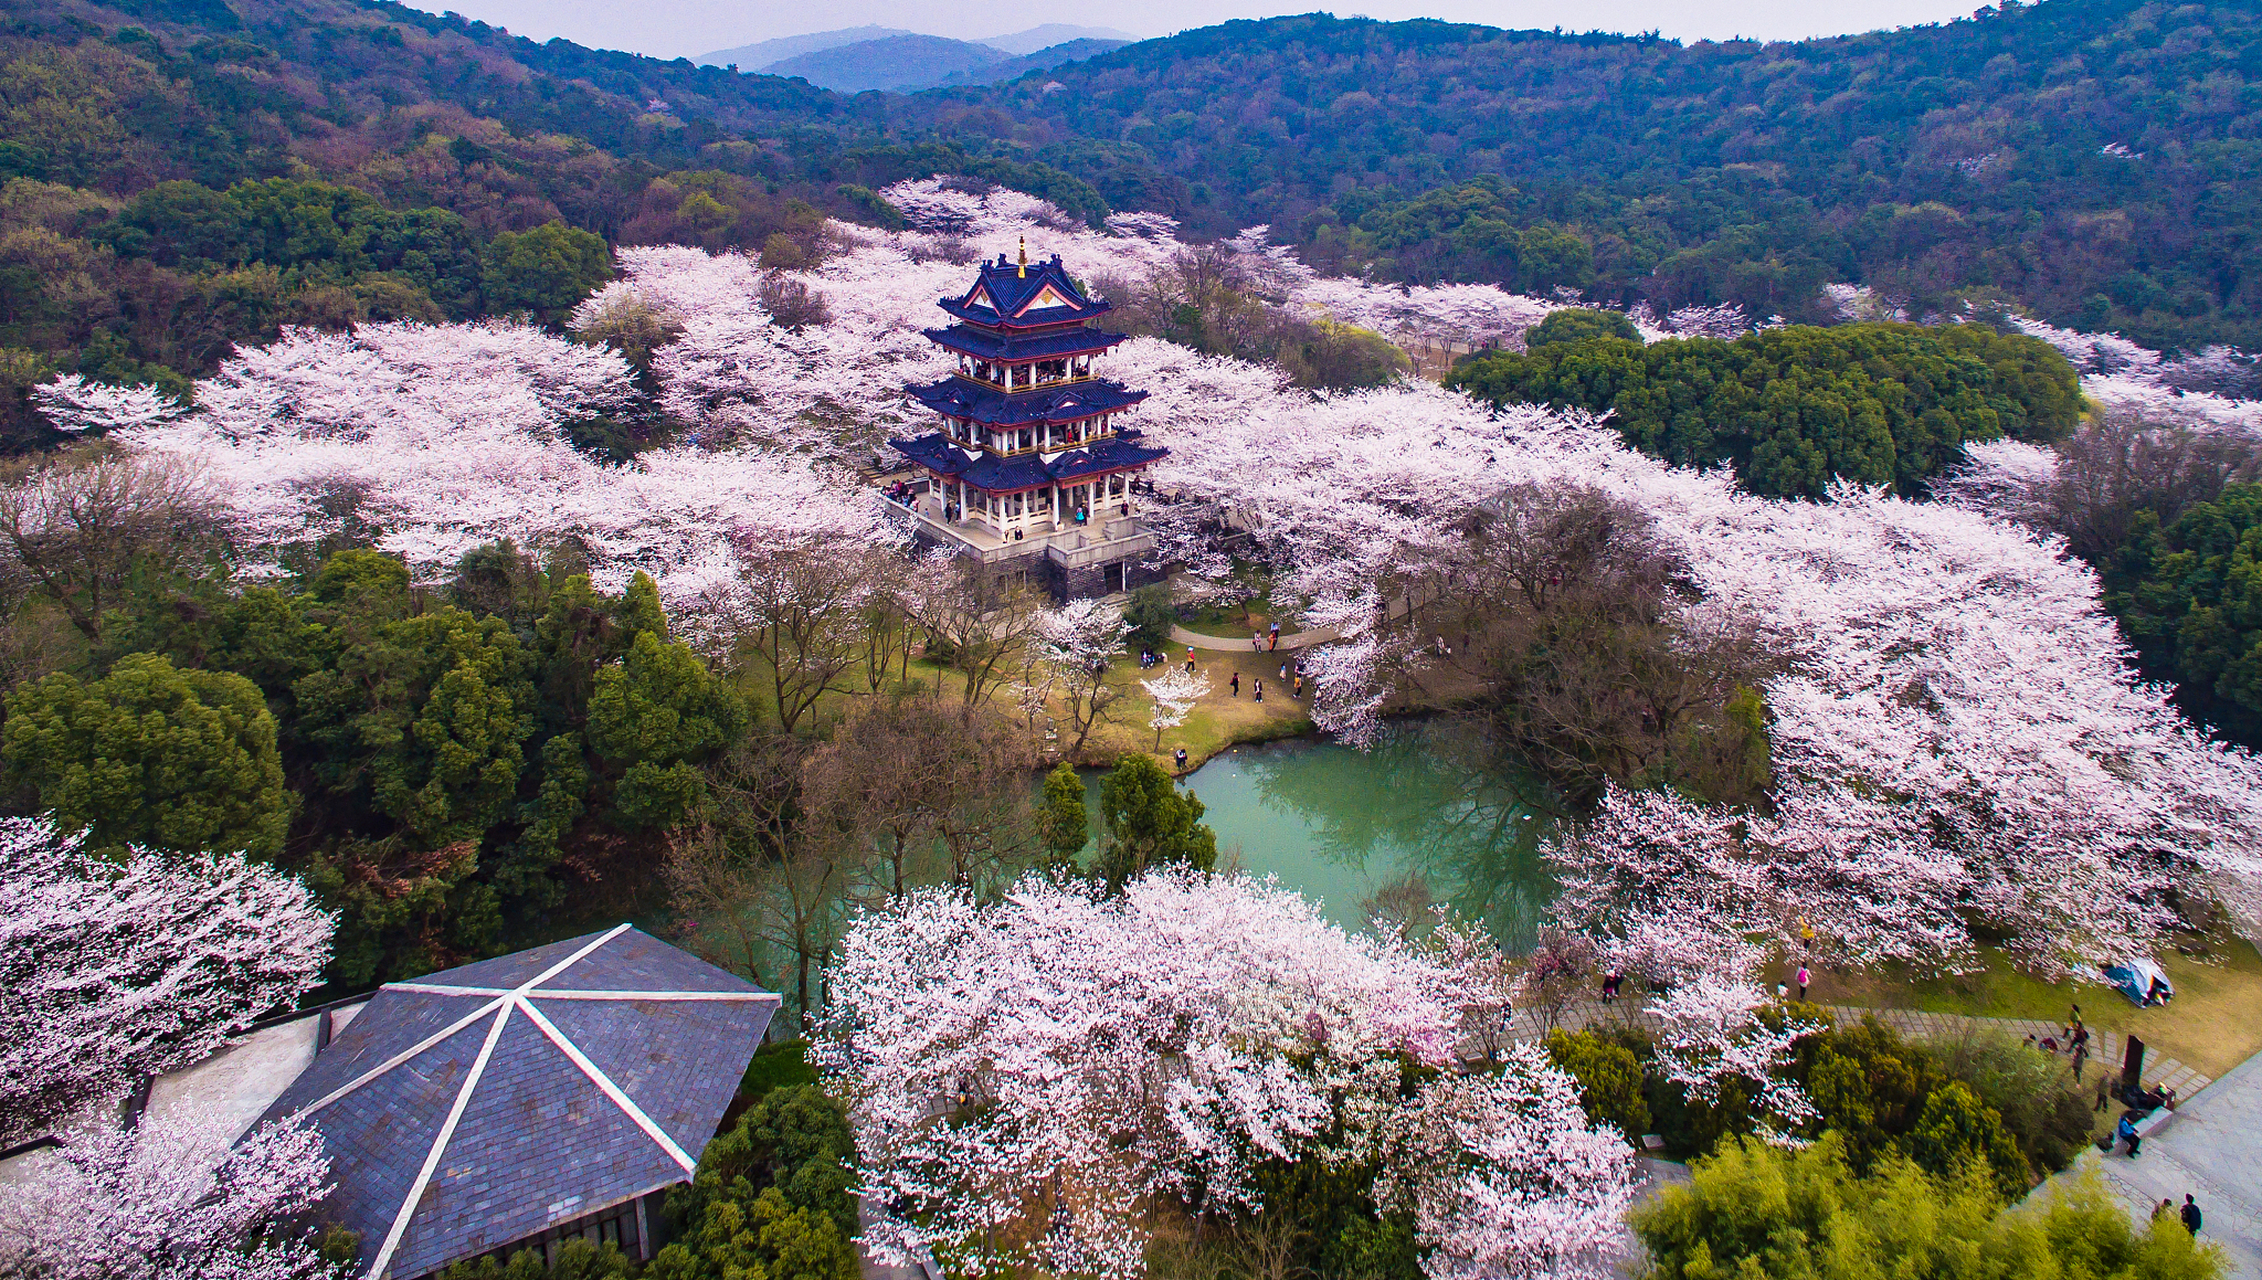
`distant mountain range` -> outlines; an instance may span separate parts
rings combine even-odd
[[[1016,56],[1028,55],[1066,43],[1085,40],[1106,41],[1118,43],[1133,42],[1140,38],[1129,33],[1109,28],[1078,26],[1060,23],[1047,23],[1010,35],[986,38],[977,42]]]
[[[737,66],[740,70],[759,72],[778,62],[802,55],[862,42],[917,34],[906,29],[872,25],[771,39],[701,55],[693,61],[702,66]]]
[[[873,90],[911,91],[940,85],[993,83],[1097,55],[1135,39],[1117,30],[1048,23],[1020,32],[977,41],[963,41],[874,25],[777,39],[702,55],[697,61],[702,65],[733,66],[743,72],[802,78],[815,86],[851,93]]]
[[[79,224],[35,202],[1,212],[0,254],[0,351],[40,352],[45,367],[0,360],[0,452],[9,408],[32,420],[17,369],[60,368],[147,382],[145,366],[202,374],[229,344],[272,333],[312,302],[246,301],[127,269],[228,273],[261,261],[284,272],[270,284],[398,275],[405,245],[435,263],[404,316],[477,314],[487,241],[559,220],[617,242],[753,246],[807,230],[793,200],[833,215],[889,219],[870,194],[902,179],[944,172],[1024,190],[1096,223],[1116,209],[1164,212],[1199,239],[1263,223],[1316,269],[1412,283],[1485,282],[1670,311],[1735,302],[1750,316],[1827,319],[1840,305],[1825,283],[1859,284],[1912,315],[1958,315],[2016,300],[2050,322],[2181,351],[2262,343],[2262,7],[2253,0],[2059,0],[1987,7],[1972,19],[1793,44],[1709,42],[1306,15],[1193,29],[1021,77],[1006,50],[869,77],[860,84],[958,83],[945,91],[852,98],[808,81],[520,38],[485,23],[381,0],[0,0],[0,173],[95,192],[72,220],[180,179],[211,187],[307,173],[363,195],[336,195],[342,221],[365,195],[397,214],[460,217],[463,247],[448,258],[419,240],[340,221],[342,240],[181,248],[192,207],[158,191],[122,239],[51,259],[38,236]],[[61,282],[33,305],[22,271],[66,283],[101,265],[122,292],[93,309]],[[1092,48],[1040,28],[1034,64]],[[837,50],[894,40],[863,28]]]

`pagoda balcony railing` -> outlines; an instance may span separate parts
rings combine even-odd
[[[1047,389],[1095,380],[1099,376],[1091,373],[1041,381],[1019,386],[1011,386],[1004,383],[978,377],[967,372],[956,372],[955,376],[984,387],[1009,394]]]
[[[1056,526],[1042,515],[1002,533],[980,518],[945,519],[939,502],[931,495],[911,495],[908,501],[885,493],[889,514],[989,564],[1039,553],[1071,568],[1117,560],[1152,550],[1154,537],[1140,528],[1136,519],[1128,515],[1097,518],[1081,525],[1065,521]]]

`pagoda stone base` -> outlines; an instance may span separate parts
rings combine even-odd
[[[919,511],[914,518],[913,536],[921,548],[941,547],[980,562],[991,572],[1050,595],[1056,601],[1104,597],[1165,580],[1163,568],[1150,564],[1155,541],[1130,519],[1110,520],[1104,530],[1066,531],[1003,543],[986,529],[953,527]]]
[[[1055,599],[1061,601],[1109,596],[1164,580],[1165,575],[1160,567],[1147,565],[1136,559],[1072,566],[1045,555],[1042,559],[1048,574],[1048,584]]]

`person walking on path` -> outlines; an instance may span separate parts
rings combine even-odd
[[[2188,1192],[2184,1198],[2185,1202],[2180,1211],[2181,1220],[2191,1235],[2196,1236],[2201,1229],[2202,1221],[2202,1213],[2192,1194]]]
[[[1232,696],[1237,698],[1240,687],[1240,675],[1236,669],[1229,683],[1230,685]]]
[[[1260,653],[1264,651],[1264,638],[1262,632],[1252,632],[1252,650]]]
[[[1807,994],[1807,990],[1811,980],[1810,970],[1803,964],[1798,968],[1795,979],[1798,987],[1798,1000],[1805,1001]]]
[[[1263,688],[1261,678],[1255,678],[1253,681],[1253,687],[1254,701],[1261,704],[1263,697]]]
[[[2171,1199],[2165,1198],[2152,1210],[2150,1217],[2155,1221],[2165,1216],[2175,1212],[2175,1205]]]
[[[1280,626],[1277,620],[1270,622],[1268,631],[1270,649],[1277,651],[1280,635]]]
[[[2074,1079],[2078,1083],[2081,1079],[2083,1067],[2087,1054],[2086,1040],[2077,1040],[2073,1046],[2072,1061],[2072,1071]]]

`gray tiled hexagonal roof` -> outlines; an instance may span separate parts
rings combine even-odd
[[[322,1134],[337,1186],[329,1207],[363,1238],[359,1273],[367,1277],[415,1277],[541,1232],[556,1223],[687,1179],[730,1101],[779,998],[625,925],[612,929],[384,987],[276,1102],[266,1118],[306,1115]]]

